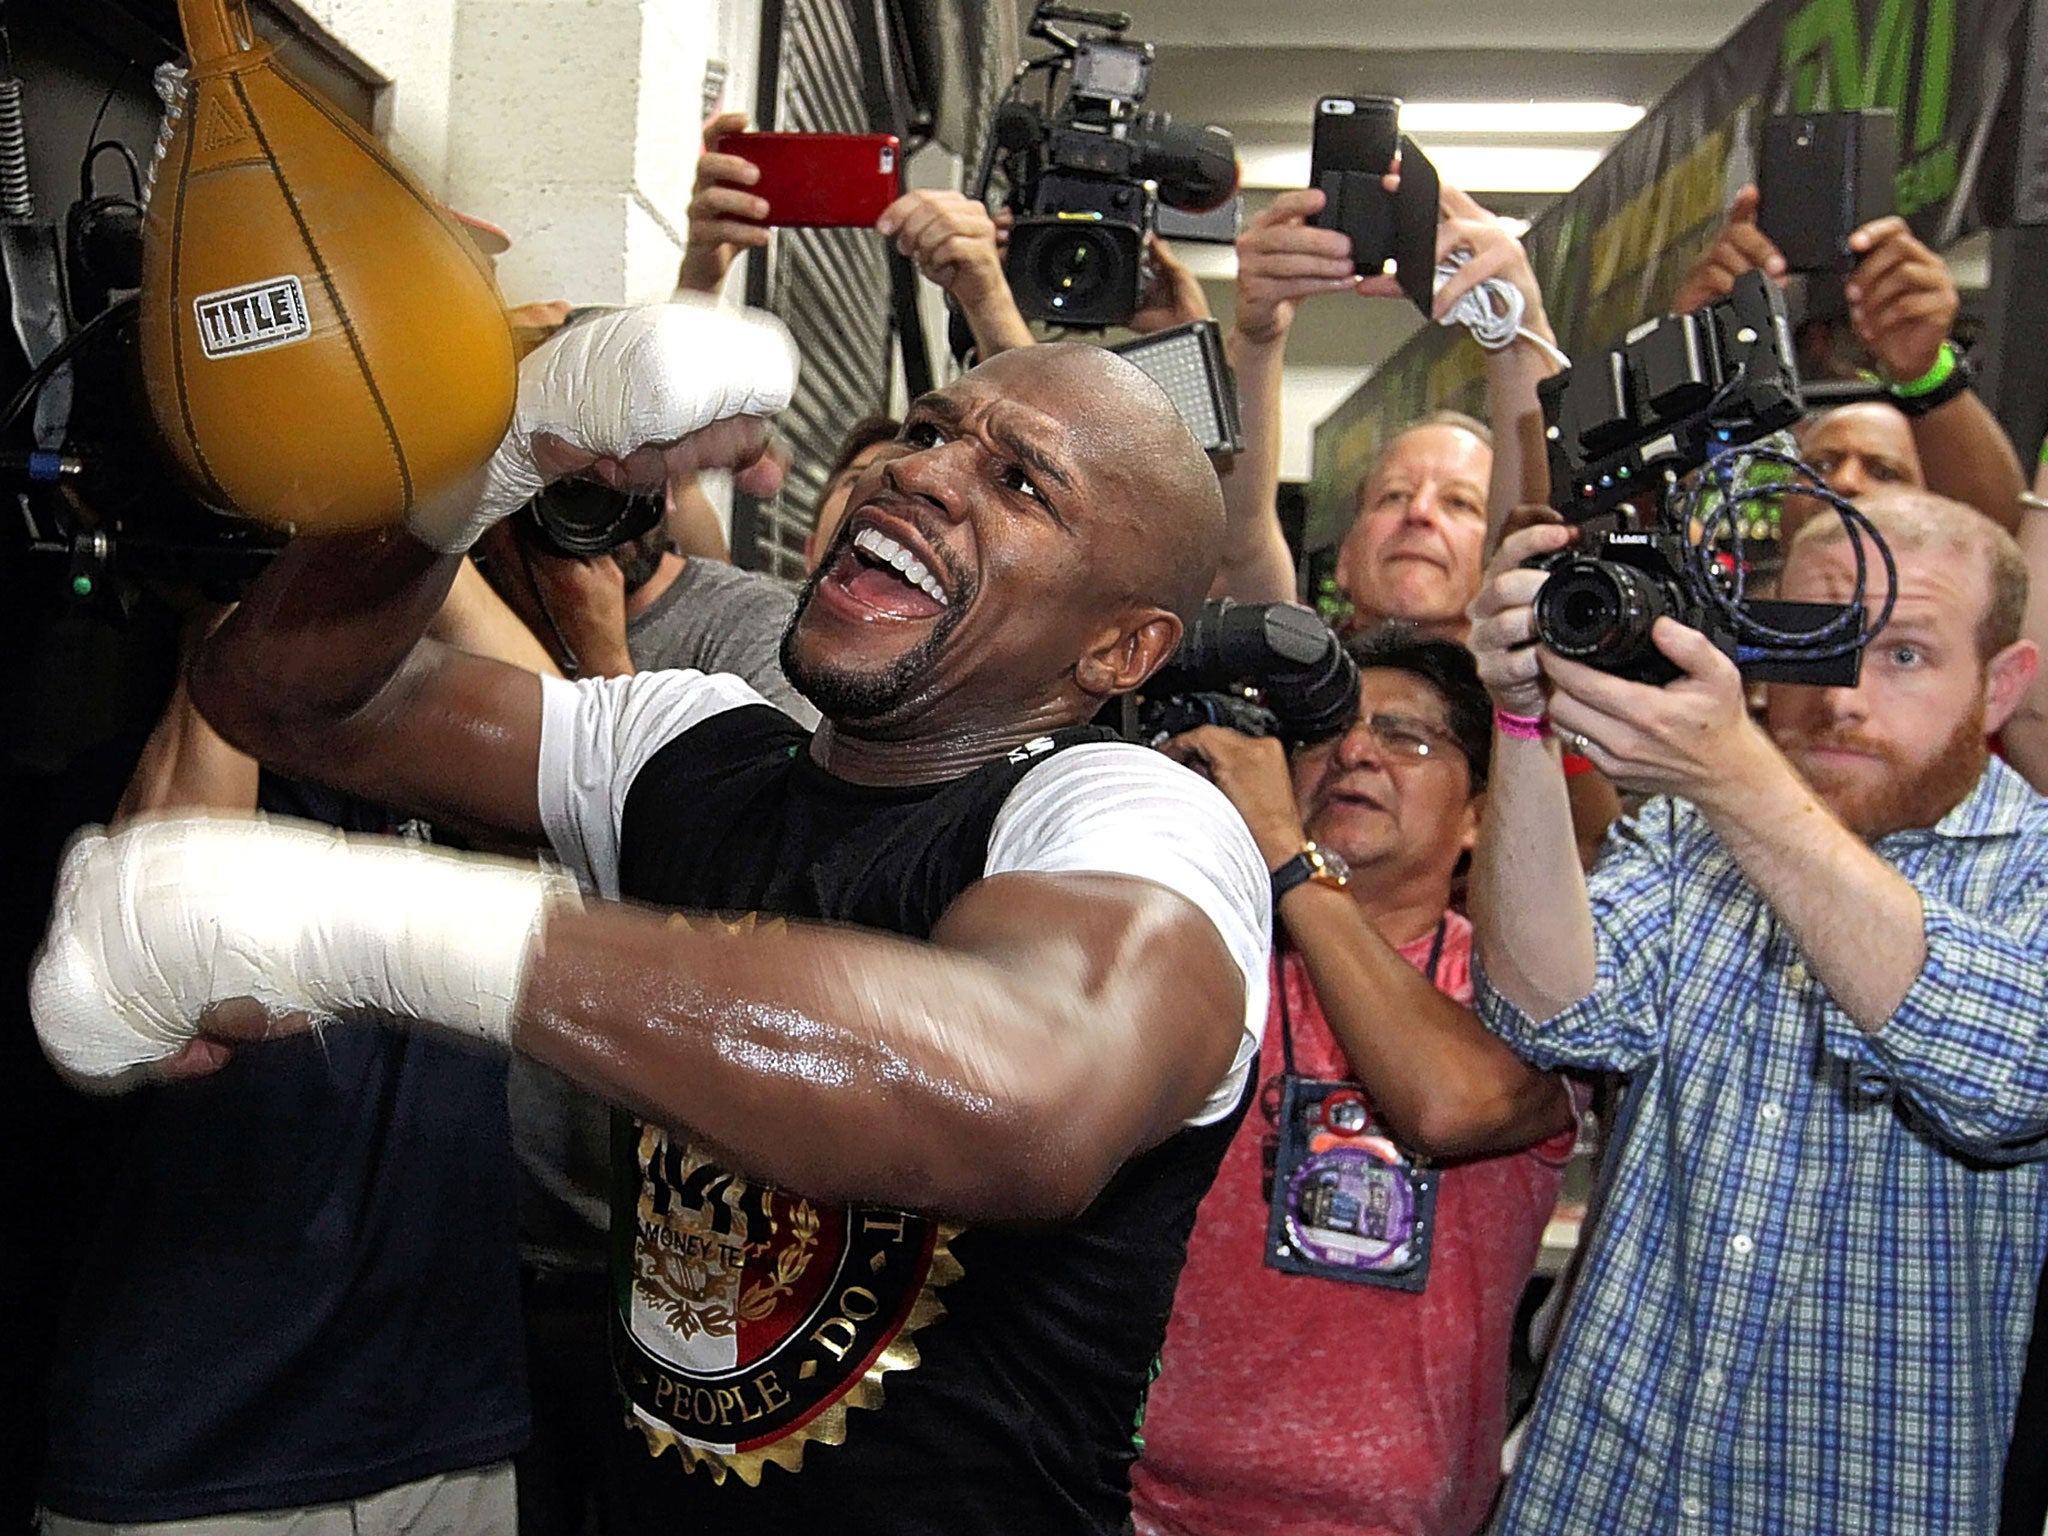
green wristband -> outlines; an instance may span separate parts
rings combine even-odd
[[[1957,357],[1952,344],[1944,339],[1940,346],[1936,360],[1926,373],[1913,381],[1890,384],[1889,391],[1893,396],[1904,399],[1911,399],[1930,394],[1947,382],[1956,369]]]

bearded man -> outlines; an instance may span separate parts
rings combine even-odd
[[[1626,1074],[1602,1218],[1497,1521],[1501,1532],[1991,1530],[2000,1483],[2048,1220],[2048,806],[1985,748],[2032,681],[2040,658],[2018,631],[2028,583],[2012,539],[1970,508],[1920,492],[1888,492],[1860,503],[1897,555],[1897,607],[1868,650],[1856,689],[1772,686],[1762,723],[1751,720],[1737,667],[1698,632],[1660,618],[1654,639],[1683,675],[1661,690],[1577,666],[1532,643],[1540,573],[1520,563],[1567,540],[1563,528],[1533,528],[1508,539],[1475,606],[1472,645],[1497,707],[1491,799],[1472,879],[1480,1015],[1532,1063]],[[1660,796],[1618,830],[1590,876],[1580,876],[1551,723],[1619,785]],[[1840,603],[1856,598],[1855,557],[1839,519],[1803,529],[1784,571],[1787,598]]]

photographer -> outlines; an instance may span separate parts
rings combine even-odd
[[[2018,635],[2027,577],[2011,538],[1961,503],[1895,491],[1862,504],[1897,559],[1898,603],[1852,690],[1771,686],[1763,722],[1751,719],[1737,667],[1699,633],[1659,618],[1654,640],[1683,675],[1661,690],[1574,665],[1531,643],[1543,573],[1521,562],[1567,542],[1566,529],[1539,526],[1508,538],[1474,607],[1473,647],[1497,708],[1493,778],[1472,881],[1480,1015],[1532,1063],[1629,1075],[1603,1213],[1505,1498],[1499,1530],[1989,1530],[1996,1519],[1999,1473],[2048,1226],[2048,985],[2048,808],[1984,748],[2032,680],[2040,658]],[[1591,876],[1579,873],[1558,765],[1558,734],[1573,737],[1616,784],[1660,797],[1619,830]],[[1840,603],[1857,592],[1854,555],[1839,520],[1805,528],[1783,573],[1785,597]],[[1873,559],[1871,605],[1886,596]]]
[[[2018,528],[2024,476],[2010,440],[1973,388],[1950,335],[1961,302],[1945,261],[1914,236],[1903,218],[1886,215],[1854,231],[1848,243],[1862,258],[1844,285],[1851,324],[1897,402],[1928,490],[1974,507],[2010,532]],[[1731,205],[1723,232],[1683,280],[1671,308],[1686,314],[1729,292],[1740,273],[1756,268],[1783,282],[1786,260],[1756,223],[1761,201],[1757,187],[1744,186]],[[1895,465],[1901,463],[1896,417],[1861,408],[1855,415],[1831,417],[1838,451],[1852,450]]]
[[[980,359],[1035,341],[1017,308],[1002,269],[995,222],[983,204],[950,189],[907,191],[884,211],[874,227],[958,305],[971,330]],[[688,235],[677,286],[695,292],[716,293],[734,259],[742,250],[765,248],[770,236],[768,202],[747,190],[759,180],[759,170],[750,161],[718,149],[723,136],[746,129],[746,114],[728,112],[706,124],[692,201],[688,207]]]
[[[1145,1451],[1132,1475],[1138,1531],[1186,1536],[1289,1536],[1373,1530],[1468,1536],[1484,1517],[1498,1481],[1511,1327],[1573,1142],[1573,1106],[1559,1079],[1526,1066],[1481,1024],[1470,1009],[1471,924],[1450,908],[1452,876],[1477,838],[1490,750],[1490,708],[1470,657],[1460,646],[1392,631],[1346,643],[1360,670],[1358,722],[1341,738],[1286,755],[1278,741],[1207,726],[1168,742],[1167,753],[1206,772],[1244,816],[1275,879],[1276,916],[1283,931],[1261,1057],[1267,1086],[1233,1141],[1198,1217],[1143,1428]],[[1263,1148],[1275,1139],[1283,1073],[1356,1082],[1387,1135],[1418,1164],[1441,1164],[1431,1251],[1421,1293],[1283,1272],[1264,1263],[1270,1200],[1287,1198],[1262,1166]],[[1297,880],[1308,850],[1342,859],[1349,872]]]
[[[1398,619],[1445,638],[1462,639],[1465,607],[1480,584],[1490,509],[1543,500],[1544,452],[1534,383],[1556,367],[1533,343],[1519,338],[1502,350],[1485,353],[1489,412],[1498,441],[1476,422],[1449,414],[1412,425],[1387,439],[1360,489],[1358,517],[1340,550],[1338,576],[1361,629]],[[1286,191],[1251,221],[1239,241],[1236,301],[1227,349],[1239,385],[1244,449],[1222,478],[1231,521],[1230,543],[1215,593],[1245,601],[1294,600],[1295,568],[1277,517],[1285,343],[1300,303],[1323,294],[1401,297],[1393,277],[1356,275],[1348,236],[1307,222],[1325,203],[1321,190]],[[1524,294],[1524,328],[1551,337],[1539,290],[1519,241],[1466,194],[1445,183],[1440,196],[1439,259],[1461,250],[1470,260],[1437,291],[1434,313],[1446,316],[1464,294],[1488,276],[1508,281]]]

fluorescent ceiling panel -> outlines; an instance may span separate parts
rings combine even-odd
[[[1500,143],[1435,144],[1418,139],[1443,178],[1479,197],[1488,192],[1555,194],[1571,190],[1599,163],[1605,151],[1591,148],[1552,148]],[[1282,189],[1307,185],[1311,151],[1301,146],[1248,149],[1242,155],[1242,185],[1253,188]]]
[[[1586,134],[1619,134],[1635,126],[1646,115],[1644,107],[1616,102],[1567,101],[1527,102],[1405,102],[1401,116],[1403,130],[1420,139],[1431,134],[1451,133],[1496,136]]]

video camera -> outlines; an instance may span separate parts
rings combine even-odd
[[[1129,739],[1151,746],[1204,725],[1220,725],[1250,736],[1275,736],[1291,748],[1340,736],[1356,722],[1359,705],[1359,671],[1339,639],[1313,610],[1291,603],[1236,604],[1226,599],[1205,603],[1171,659],[1148,682],[1141,694],[1119,701],[1125,713],[1120,727]]]
[[[994,171],[1000,167],[1007,185],[1006,204],[1015,216],[1005,256],[1005,275],[1026,318],[1088,329],[1123,324],[1134,313],[1145,284],[1144,236],[1156,226],[1160,203],[1192,214],[1222,207],[1236,191],[1238,171],[1232,139],[1223,128],[1176,125],[1166,113],[1140,110],[1149,87],[1154,47],[1124,39],[1131,17],[1040,2],[1034,11],[1028,32],[1057,51],[1022,63],[993,117],[973,193],[986,203]],[[1046,75],[1044,101],[1026,101],[1020,92],[1034,71]],[[1058,24],[1081,27],[1098,35],[1083,38]],[[1061,76],[1068,77],[1065,97],[1055,100]]]
[[[1778,289],[1758,271],[1739,276],[1732,293],[1692,314],[1661,317],[1637,328],[1611,354],[1540,382],[1554,509],[1581,527],[1577,545],[1531,563],[1551,571],[1535,606],[1539,637],[1553,652],[1627,679],[1661,685],[1679,674],[1650,638],[1656,618],[1666,616],[1705,634],[1752,680],[1853,688],[1864,648],[1889,619],[1896,582],[1891,554],[1869,522],[1791,453],[1759,444],[1799,420],[1804,407],[1784,304]],[[1749,599],[1742,531],[1750,505],[1794,491],[1827,502],[1848,523],[1858,570],[1853,600],[1844,606]],[[1883,609],[1871,623],[1864,612],[1867,538],[1892,576]],[[1654,502],[1654,526],[1640,529],[1632,502],[1647,495]]]

